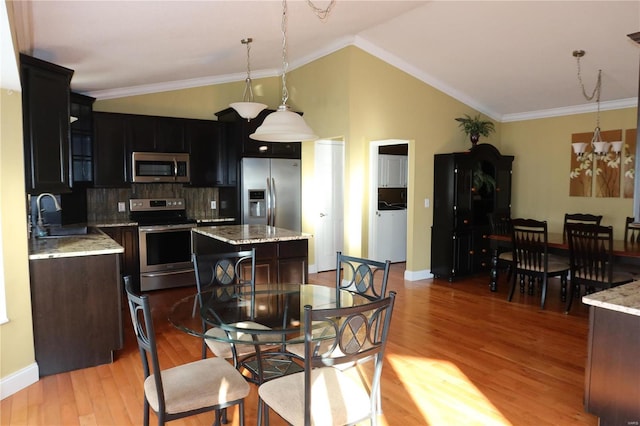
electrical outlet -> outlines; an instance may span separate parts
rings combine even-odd
[[[210,208],[213,210],[217,209],[216,208],[216,201],[214,200],[213,199],[210,203]]]
[[[126,212],[126,203],[124,202],[118,202],[118,212]]]

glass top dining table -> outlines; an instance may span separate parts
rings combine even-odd
[[[288,342],[295,343],[297,338],[302,342],[302,320],[305,305],[311,305],[313,309],[357,306],[371,302],[370,298],[345,290],[336,291],[335,287],[310,284],[261,284],[255,286],[255,291],[251,291],[251,286],[244,286],[238,289],[219,287],[200,293],[202,306],[196,293],[181,299],[174,304],[169,314],[169,321],[177,328],[192,335],[203,337],[202,320],[210,327],[217,327],[228,332],[225,337],[205,337],[232,343],[247,343],[247,340],[238,338],[240,334],[258,335],[260,344],[281,344],[284,337],[293,338]]]
[[[237,366],[248,370],[250,374],[249,380],[258,384],[275,377],[303,370],[300,363],[296,363],[296,356],[286,351],[286,345],[304,343],[303,322],[304,305],[310,305],[315,309],[358,306],[372,302],[368,297],[345,290],[338,290],[334,287],[310,284],[264,284],[255,286],[255,291],[251,291],[251,286],[235,287],[219,287],[191,295],[178,300],[170,311],[168,319],[173,326],[193,336],[230,343],[253,344],[256,353],[239,360]],[[207,328],[217,327],[226,333],[204,334]]]

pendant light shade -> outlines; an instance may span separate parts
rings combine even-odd
[[[268,106],[264,104],[253,102],[254,98],[252,87],[250,60],[250,47],[252,40],[252,38],[241,39],[241,43],[247,45],[247,76],[245,80],[245,87],[242,102],[231,103],[229,106],[238,112],[240,116],[248,121],[254,118],[263,110]]]
[[[238,112],[239,115],[243,118],[250,120],[254,118],[263,110],[268,106],[262,103],[250,102],[236,102],[229,105],[229,106]]]
[[[318,137],[299,114],[291,111],[286,105],[281,105],[276,112],[269,114],[265,119],[263,123],[249,138],[260,141],[281,142],[294,142],[316,140]]]

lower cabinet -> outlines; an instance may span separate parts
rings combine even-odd
[[[112,362],[114,351],[123,347],[122,303],[122,287],[120,275],[120,257],[116,254],[99,255],[30,260],[31,292],[35,353],[40,375],[45,376]]]
[[[139,289],[139,263],[138,228],[135,226],[118,226],[114,227],[103,227],[99,229],[102,231],[124,248],[124,252],[121,256],[122,276],[131,275],[133,279],[134,289]]]
[[[218,253],[256,249],[256,284],[289,283],[308,283],[308,239],[300,240],[269,242],[259,242],[243,245],[235,245],[223,242],[209,237],[194,233],[194,252],[199,254]]]

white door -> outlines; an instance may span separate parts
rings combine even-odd
[[[315,244],[315,261],[318,272],[336,269],[336,252],[343,250],[343,235],[344,229],[343,206],[344,164],[344,141],[320,140],[315,142],[315,181],[314,194],[316,205],[315,230],[314,234]]]
[[[405,208],[404,210],[380,210],[376,211],[376,246],[376,250],[374,260],[381,261],[402,262],[406,261],[406,253],[407,235],[406,231],[407,221],[407,212]]]

